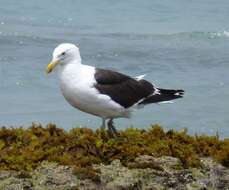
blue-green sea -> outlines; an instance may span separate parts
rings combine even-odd
[[[53,49],[61,42],[71,42],[79,45],[82,57],[83,63],[103,68],[110,68],[133,76],[147,74],[146,79],[163,88],[185,89],[185,98],[174,101],[174,104],[150,105],[135,113],[132,119],[119,119],[115,122],[117,129],[123,129],[132,126],[140,128],[146,128],[153,124],[157,123],[168,129],[179,129],[187,128],[190,133],[206,134],[211,135],[218,132],[221,137],[229,137],[229,0],[141,0],[117,0],[113,1],[105,0],[94,1],[90,0],[0,0],[0,126],[28,126],[33,122],[38,122],[44,124],[51,122],[55,123],[67,130],[77,126],[86,126],[95,129],[101,125],[101,119],[81,112],[71,107],[61,95],[58,84],[57,74],[45,75],[45,67],[51,59]]]

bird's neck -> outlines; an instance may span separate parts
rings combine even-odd
[[[80,72],[80,70],[82,66],[81,62],[69,62],[69,63],[65,65],[61,65],[58,69],[58,74],[60,79],[64,76],[68,76],[69,74],[69,76],[73,75],[77,75],[77,72]]]

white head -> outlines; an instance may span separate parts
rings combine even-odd
[[[81,58],[79,50],[79,48],[73,44],[67,43],[62,43],[55,48],[53,52],[53,56],[52,60],[48,65],[46,70],[48,74],[49,73],[57,66],[62,67],[60,66],[65,66],[66,64],[73,63],[81,63]]]

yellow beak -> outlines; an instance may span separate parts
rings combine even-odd
[[[52,70],[57,66],[55,65],[59,64],[59,61],[52,61],[47,65],[46,72],[47,74],[51,72],[52,72]]]

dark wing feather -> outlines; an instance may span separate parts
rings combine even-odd
[[[155,90],[152,84],[145,80],[140,80],[138,81],[128,76],[114,71],[102,69],[96,69],[95,78],[96,82],[97,82],[94,86],[100,93],[105,94],[111,97],[111,99],[118,103],[124,107],[126,108],[130,107],[141,100],[142,99],[147,97],[152,94]]]

